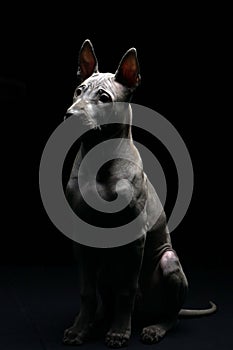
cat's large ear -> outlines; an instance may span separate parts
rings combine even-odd
[[[85,40],[81,48],[79,53],[78,70],[77,75],[79,80],[79,84],[85,80],[89,77],[94,73],[98,72],[98,63],[97,59],[95,55],[94,49],[90,40],[86,39],[88,40]]]
[[[137,53],[135,48],[131,48],[126,52],[121,61],[115,74],[115,80],[121,84],[130,88],[136,88],[140,83],[141,79],[140,74],[139,65],[137,57]]]

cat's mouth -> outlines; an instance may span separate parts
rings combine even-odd
[[[64,115],[64,120],[65,120],[73,116],[74,116],[80,119],[83,125],[88,126],[89,129],[100,130],[101,130],[101,126],[98,123],[96,119],[96,118],[91,117],[85,110],[86,109],[82,109],[78,110],[67,112],[65,116]]]

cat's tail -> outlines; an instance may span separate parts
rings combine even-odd
[[[179,317],[197,317],[206,316],[212,314],[216,312],[217,308],[216,304],[215,304],[211,301],[209,301],[210,307],[206,309],[181,309],[179,313]]]

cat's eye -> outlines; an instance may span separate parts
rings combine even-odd
[[[83,85],[78,86],[76,90],[75,89],[74,98],[76,98],[81,95],[81,94],[85,88],[87,86],[83,84]]]
[[[75,95],[76,97],[80,95],[81,95],[82,91],[82,89],[81,88],[77,88],[75,91]]]
[[[110,95],[103,90],[101,88],[99,91],[99,100],[103,103],[107,103],[112,102],[112,99]]]

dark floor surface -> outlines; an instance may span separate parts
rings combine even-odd
[[[9,266],[2,266],[0,270],[1,274],[0,303],[1,310],[0,315],[0,350],[61,350],[78,348],[63,345],[61,341],[64,329],[71,324],[72,320],[78,309],[79,302],[78,295],[78,287],[75,268],[71,266],[23,266],[19,267]],[[128,349],[189,350],[207,350],[211,349],[228,350],[233,349],[233,281],[231,271],[201,270],[193,270],[186,273],[189,280],[190,290],[185,306],[194,307],[206,307],[209,299],[215,301],[218,305],[218,312],[211,316],[194,319],[181,319],[176,329],[169,333],[163,341],[155,345],[144,345],[140,343],[138,334],[133,334]],[[105,349],[105,346],[101,340],[93,343],[88,343],[79,348],[84,350]]]

